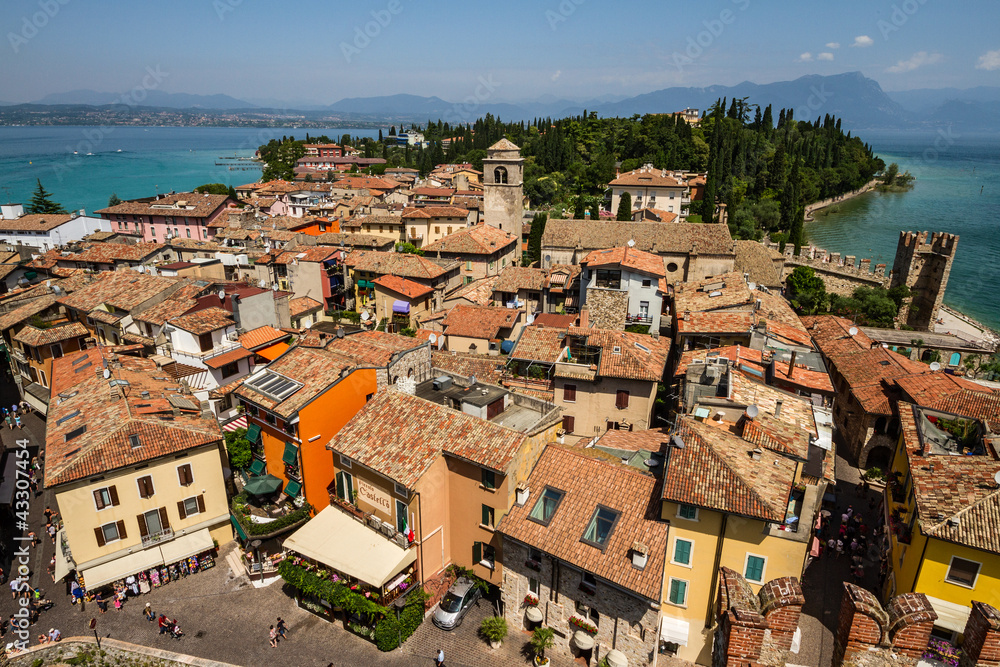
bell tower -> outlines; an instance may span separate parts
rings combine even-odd
[[[502,139],[487,149],[487,157],[483,160],[484,217],[485,223],[520,238],[523,213],[523,159],[520,155],[520,148],[506,139]]]

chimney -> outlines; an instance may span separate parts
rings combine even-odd
[[[775,405],[774,415],[775,419],[780,417],[781,410],[783,402],[783,399],[778,399]]]
[[[589,307],[585,306],[580,309],[579,318],[579,326],[582,328],[589,328]]]
[[[791,353],[787,375],[790,379],[793,375],[793,371],[796,359],[797,351],[793,350]]]
[[[519,506],[524,506],[527,502],[529,498],[529,489],[526,482],[522,481],[516,486],[516,504]]]

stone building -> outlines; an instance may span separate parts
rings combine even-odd
[[[890,287],[905,285],[910,288],[912,297],[901,306],[898,317],[900,322],[920,331],[929,330],[936,320],[945,292],[959,238],[955,235],[939,232],[931,233],[929,241],[927,232],[901,232],[893,267]]]
[[[611,664],[648,665],[657,663],[657,628],[669,523],[658,520],[652,500],[658,487],[655,477],[638,469],[598,459],[576,451],[549,444],[524,485],[518,487],[515,504],[496,528],[503,541],[504,567],[502,594],[505,617],[514,632],[545,626],[554,630],[555,651],[597,664],[606,657]]]
[[[520,236],[523,207],[523,159],[520,155],[520,148],[505,138],[487,149],[487,156],[483,161],[485,210],[485,223],[516,236]]]

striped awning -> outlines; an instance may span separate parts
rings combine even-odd
[[[236,430],[240,428],[247,429],[247,419],[246,415],[242,415],[236,419],[224,425],[222,428],[224,431],[231,432]]]

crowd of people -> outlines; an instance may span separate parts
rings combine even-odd
[[[13,404],[9,410],[5,407],[2,408],[4,419],[7,424],[9,431],[16,427],[23,430],[22,416],[30,414],[32,410],[31,406],[25,401],[21,401],[20,404]]]

